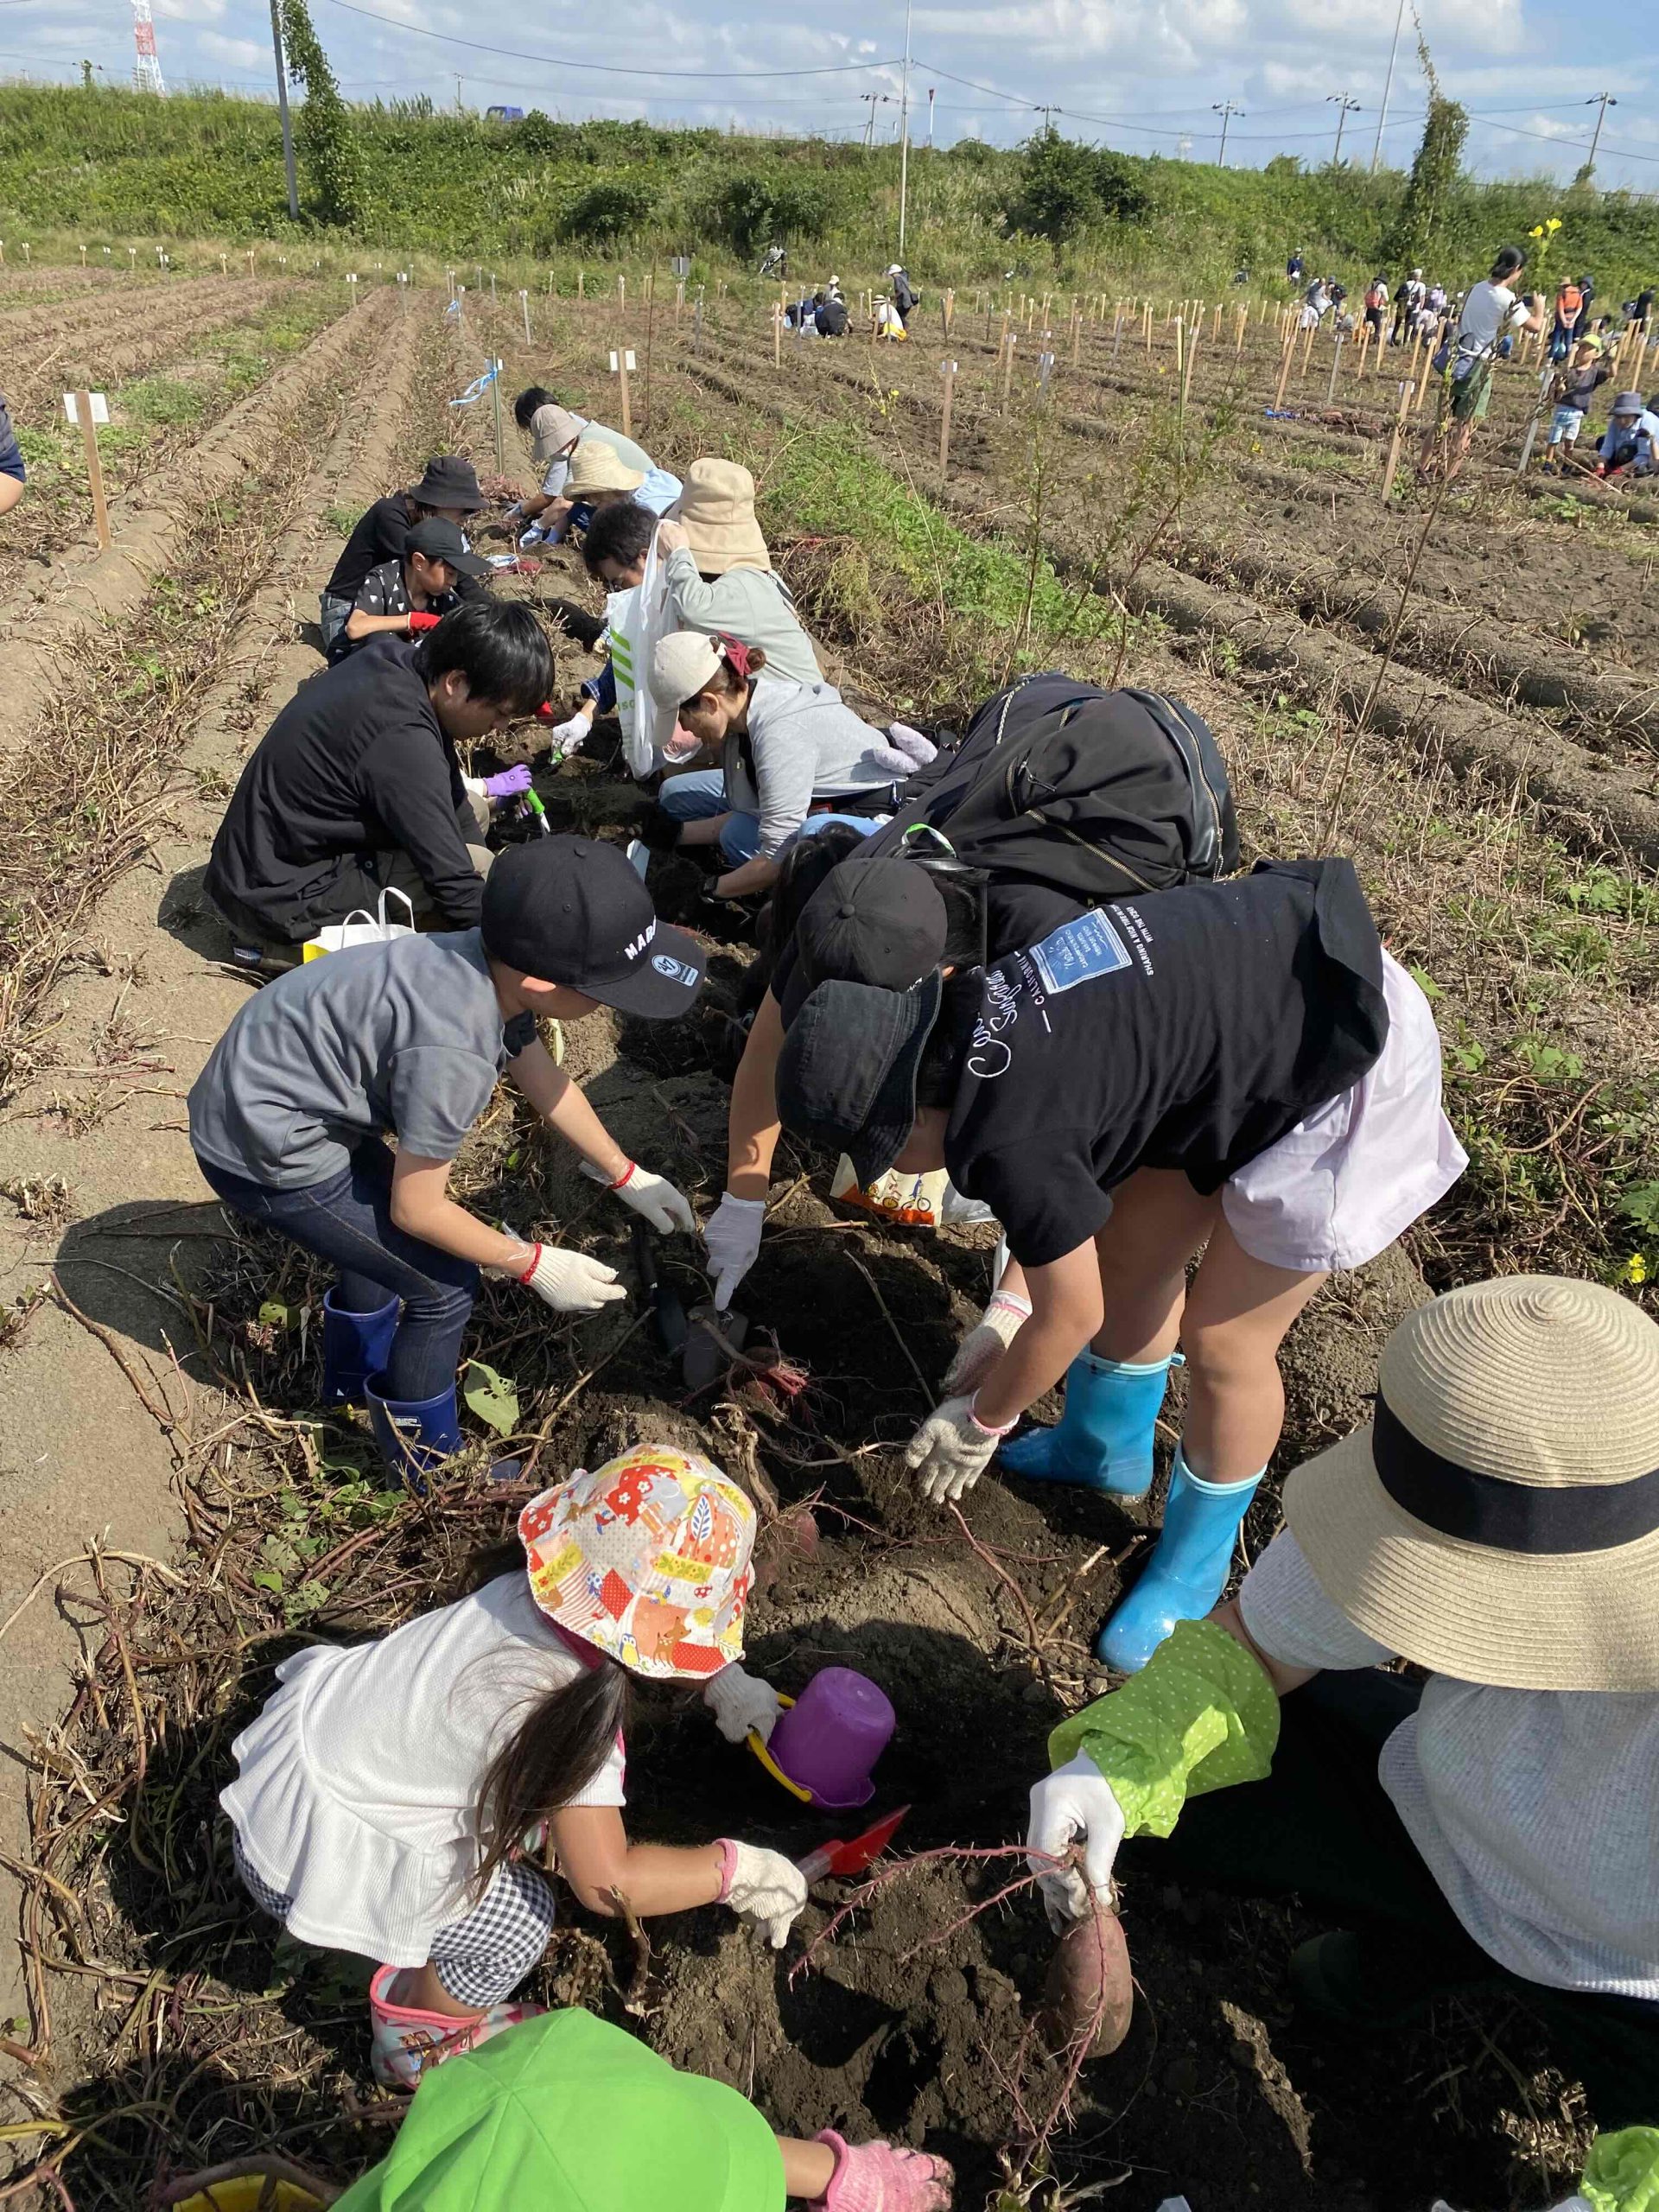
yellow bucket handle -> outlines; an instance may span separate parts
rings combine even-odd
[[[747,1738],[749,1746],[771,1776],[803,1802],[811,1802],[811,1791],[789,1778],[773,1759],[766,1743],[755,1730],[750,1729]],[[792,1697],[780,1692],[777,1695],[780,1705],[787,1709],[796,1703]]]

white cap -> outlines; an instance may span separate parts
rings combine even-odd
[[[677,632],[661,639],[655,648],[651,675],[651,691],[658,706],[677,708],[712,685],[723,658],[713,638],[694,632]]]
[[[890,265],[886,273],[889,277],[904,273],[900,264],[895,264]]]

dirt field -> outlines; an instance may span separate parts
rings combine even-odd
[[[247,985],[219,965],[227,944],[196,889],[222,799],[247,748],[315,664],[298,632],[339,533],[328,519],[458,443],[493,468],[486,404],[447,406],[492,350],[601,419],[617,421],[611,346],[634,347],[633,429],[672,467],[712,449],[757,469],[770,538],[841,681],[910,719],[954,721],[1006,671],[1056,664],[1179,693],[1210,719],[1234,774],[1248,855],[1343,849],[1357,858],[1394,949],[1433,994],[1465,1181],[1399,1250],[1314,1302],[1285,1354],[1290,1409],[1277,1471],[1352,1427],[1391,1323],[1432,1288],[1504,1268],[1592,1273],[1643,1294],[1643,1255],[1659,1247],[1653,1118],[1656,704],[1643,671],[1658,538],[1633,504],[1534,496],[1511,474],[1530,378],[1503,378],[1465,482],[1376,496],[1393,387],[1340,381],[1325,410],[1328,358],[1270,423],[1272,346],[1200,349],[1185,411],[1171,406],[1171,342],[1086,328],[1039,406],[1024,342],[1005,412],[992,336],[959,315],[950,470],[938,486],[941,343],[936,318],[907,346],[784,345],[753,315],[564,308],[530,350],[504,313],[496,329],[374,300],[297,351],[278,400],[219,425],[238,461],[227,489],[191,503],[181,456],[162,485],[176,524],[164,580],[140,590],[118,635],[83,631],[1,769],[10,822],[4,902],[22,918],[1,1004],[8,1066],[3,1739],[22,1752],[29,1801],[0,1846],[18,1872],[23,1968],[7,2006],[19,2157],[46,2160],[76,2208],[141,2202],[156,2171],[279,2138],[290,2156],[347,2172],[379,2153],[391,2108],[368,2089],[356,1963],[294,1952],[247,1912],[212,1804],[271,1664],[304,1637],[372,1631],[450,1586],[523,1495],[464,1471],[441,1510],[382,1493],[353,1425],[311,1412],[321,1285],[276,1244],[226,1237],[182,1134],[182,1094]],[[882,1887],[833,1944],[801,1961],[837,1899],[810,1910],[785,1962],[701,1914],[659,1930],[650,1975],[575,1910],[549,1955],[552,1993],[627,2017],[678,2062],[723,2075],[783,2129],[885,2130],[957,2161],[965,2208],[1019,2167],[1018,2202],[1108,2186],[1123,2211],[1424,2208],[1440,2193],[1471,2212],[1544,2202],[1582,2147],[1578,2096],[1504,2001],[1446,2007],[1417,2032],[1370,2047],[1313,2034],[1292,2016],[1284,1974],[1294,1913],[1187,1892],[1160,1878],[1155,1846],[1126,1861],[1125,1919],[1141,1993],[1129,2042],[1089,2068],[1055,2126],[1064,2086],[1027,2024],[1048,1937],[1028,1893],[974,1912],[1016,1874],[1026,1792],[1049,1727],[1096,1687],[1089,1646],[1157,1514],[987,1479],[957,1520],[915,1502],[893,1446],[903,1442],[983,1293],[986,1232],[918,1237],[841,1216],[825,1201],[824,1163],[785,1146],[764,1254],[739,1302],[804,1377],[743,1374],[690,1401],[638,1305],[550,1328],[504,1292],[481,1302],[472,1347],[516,1384],[528,1485],[652,1434],[697,1440],[782,1511],[771,1527],[755,1662],[786,1690],[843,1658],[884,1682],[900,1722],[876,1808],[910,1803],[906,1853],[945,1855]],[[620,1141],[712,1205],[722,1174],[721,1005],[750,950],[738,919],[703,899],[683,863],[656,864],[653,888],[706,936],[709,1015],[671,1035],[601,1016],[569,1033],[570,1066]],[[732,1831],[803,1852],[824,1833],[696,1711],[653,1700],[631,1744],[632,1819],[679,1840]],[[524,1229],[555,1225],[629,1274],[618,1212],[498,1104],[462,1162],[474,1204]],[[561,687],[592,667],[599,595],[562,551],[515,590],[560,624]],[[595,757],[537,771],[555,820],[625,835],[640,801]],[[16,624],[18,648],[60,619],[74,561]],[[698,1296],[697,1252],[664,1250],[664,1273]],[[1246,1532],[1252,1557],[1276,1521],[1265,1484]]]

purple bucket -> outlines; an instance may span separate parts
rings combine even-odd
[[[874,1795],[873,1769],[893,1734],[896,1717],[888,1698],[876,1684],[855,1670],[837,1667],[822,1669],[808,1682],[798,1700],[777,1720],[767,1746],[771,1758],[785,1777],[821,1808],[839,1808],[863,1806]]]

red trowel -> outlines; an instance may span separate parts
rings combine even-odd
[[[906,1804],[849,1840],[830,1839],[796,1864],[810,1885],[830,1876],[848,1877],[863,1873],[886,1849],[911,1808]]]

